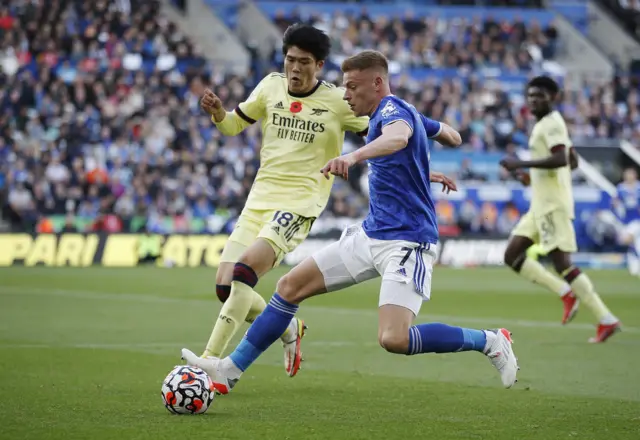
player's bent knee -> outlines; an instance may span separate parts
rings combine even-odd
[[[216,273],[216,285],[230,285],[232,280],[233,276],[234,263],[226,262],[221,262]]]
[[[504,263],[516,271],[519,271],[526,257],[526,252],[533,242],[527,238],[519,236],[513,236],[510,240],[504,254]]]
[[[320,285],[321,283],[316,279],[303,276],[300,274],[289,273],[281,278],[278,282],[276,290],[280,296],[288,302],[294,304],[298,304],[310,297],[325,291]]]
[[[228,298],[230,294],[231,289],[231,285],[233,273],[233,263],[221,263],[216,274],[216,295],[223,304]]]
[[[281,297],[290,303],[296,304],[300,302],[303,298],[304,290],[303,292],[303,287],[300,282],[296,282],[295,277],[290,274],[286,274],[278,281],[277,285],[276,290]]]
[[[236,282],[240,282],[247,285],[252,288],[257,284],[258,280],[258,276],[252,267],[243,263],[239,262],[234,265],[232,280]]]
[[[297,304],[310,297],[327,292],[324,276],[313,258],[307,258],[278,281],[276,291],[282,298],[291,303]]]
[[[400,354],[405,354],[408,352],[409,344],[409,338],[408,331],[405,335],[397,332],[382,331],[384,332],[379,333],[379,345],[387,351],[391,353]]]
[[[250,267],[260,276],[273,268],[276,263],[277,257],[275,247],[267,240],[259,238],[240,256],[236,264],[240,263]]]

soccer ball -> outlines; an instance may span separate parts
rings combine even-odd
[[[164,380],[161,389],[163,402],[168,411],[174,414],[200,414],[205,413],[213,401],[215,394],[213,383],[210,377],[200,368],[188,366],[175,366]]]

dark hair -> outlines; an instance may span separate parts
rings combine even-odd
[[[550,77],[546,76],[537,76],[529,81],[527,85],[527,89],[531,87],[537,87],[545,90],[553,96],[555,96],[560,92],[560,88],[557,82]]]
[[[364,50],[344,60],[341,66],[341,71],[346,72],[355,70],[380,69],[385,75],[388,74],[388,60],[382,53],[374,50]]]
[[[326,60],[330,53],[331,43],[330,39],[325,32],[310,25],[299,23],[295,23],[287,28],[284,34],[282,50],[285,56],[290,48],[295,46],[304,51],[311,53],[317,62]]]

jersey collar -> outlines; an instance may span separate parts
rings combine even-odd
[[[380,101],[373,112],[369,115],[370,120],[371,119],[377,114],[380,109],[382,102],[386,100],[388,98],[396,96],[394,94],[390,94],[385,96],[380,100]]]
[[[304,98],[309,96],[316,92],[317,90],[320,86],[322,82],[321,80],[318,80],[316,84],[312,89],[307,92],[303,93],[295,93],[289,90],[288,89],[288,93],[291,97],[298,98]]]

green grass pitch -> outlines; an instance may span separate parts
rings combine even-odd
[[[621,317],[626,329],[603,345],[587,344],[594,331],[589,311],[583,310],[572,325],[560,327],[561,303],[557,297],[523,281],[504,269],[450,269],[437,267],[435,271],[431,303],[425,303],[418,322],[437,321],[472,327],[506,326],[514,333],[515,349],[522,368],[519,383],[511,390],[502,389],[498,375],[485,358],[477,353],[406,356],[390,355],[377,346],[377,282],[370,282],[344,291],[309,300],[299,311],[310,327],[303,343],[306,361],[296,379],[285,376],[280,345],[271,347],[228,396],[218,396],[207,414],[200,416],[173,416],[162,407],[160,382],[174,365],[180,364],[180,347],[202,351],[219,308],[213,292],[215,272],[209,269],[82,269],[14,268],[0,270],[0,439],[9,439],[327,439],[435,439],[544,439],[609,440],[640,439],[640,281],[621,271],[590,272],[605,301]],[[258,290],[268,299],[282,268],[262,280]]]

